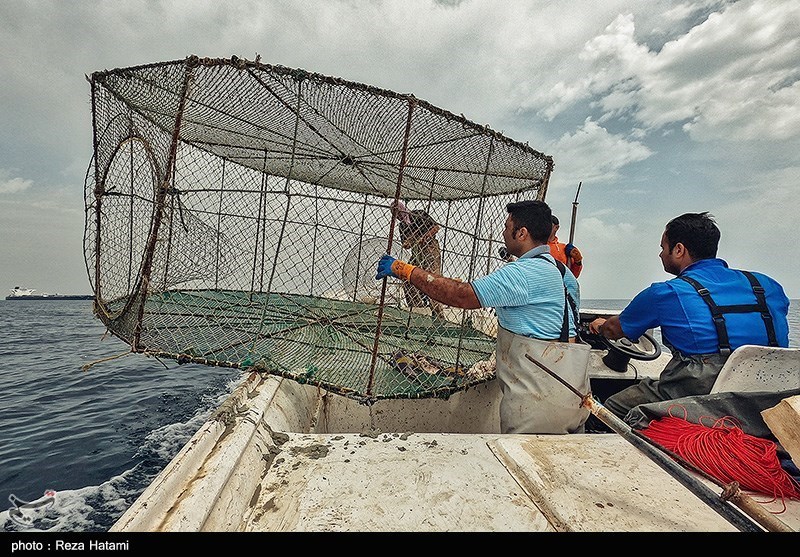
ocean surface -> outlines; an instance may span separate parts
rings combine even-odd
[[[182,364],[129,353],[126,343],[107,335],[103,324],[92,315],[91,301],[0,301],[0,479],[0,527],[1,531],[106,532],[240,381],[244,375],[237,370],[191,364]],[[800,347],[800,300],[793,300],[790,307],[790,347]],[[628,300],[582,300],[585,308],[623,309]],[[26,503],[39,506],[21,515],[17,507]]]

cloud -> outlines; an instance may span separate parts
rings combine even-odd
[[[665,43],[658,52],[646,46],[646,37],[638,39],[634,15],[630,13],[617,15],[601,34],[587,40],[578,58],[581,63],[570,73],[571,79],[558,81],[550,89],[532,97],[531,101],[543,116],[552,119],[576,104],[583,102],[602,111],[601,121],[611,116],[626,115],[643,127],[652,130],[675,123],[683,123],[685,131],[696,141],[719,139],[747,140],[786,139],[800,135],[800,104],[796,102],[800,91],[800,0],[778,2],[755,0],[736,2],[701,19],[685,33]],[[697,12],[686,7],[681,17]]]
[[[637,101],[635,94],[641,87],[641,76],[652,63],[655,55],[648,51],[647,45],[639,44],[634,36],[635,28],[633,14],[618,14],[602,33],[586,41],[578,56],[569,59],[570,69],[560,68],[558,73],[566,76],[548,88],[542,88],[530,98],[530,105],[538,110],[541,115],[551,120],[579,102],[593,101],[607,112],[615,112],[633,107]]]
[[[786,284],[800,274],[800,260],[797,256],[796,236],[800,223],[800,216],[797,212],[798,186],[800,182],[800,165],[763,173],[761,182],[740,188],[737,196],[713,212],[723,235],[720,244],[720,256],[724,259],[731,257],[730,266],[761,271]],[[758,223],[763,225],[742,225],[743,221],[749,223]]]
[[[800,105],[796,102],[800,91],[800,39],[796,31],[800,26],[800,2],[792,0],[787,2],[739,2],[718,13],[711,14],[708,19],[681,38],[666,44],[656,58],[655,69],[661,76],[644,83],[642,109],[637,116],[644,122],[657,126],[665,122],[664,114],[676,112],[681,104],[691,108],[691,114],[684,128],[697,142],[715,139],[758,140],[769,139],[782,140],[800,135]]]
[[[8,171],[0,170],[0,194],[12,194],[28,190],[33,184],[33,180],[24,179],[19,177],[9,178],[10,173]]]
[[[601,218],[601,215],[588,216],[581,220],[582,232],[588,237],[590,237],[600,244],[610,245],[622,243],[633,234],[636,233],[636,227],[633,223],[616,221],[614,214],[606,212],[606,215],[615,221],[607,221]]]
[[[84,201],[81,196],[81,192],[73,188],[60,186],[49,190],[46,195],[39,196],[30,200],[29,205],[38,210],[47,212],[52,214],[59,213],[75,215],[79,220],[83,217],[85,210],[84,205]]]
[[[550,152],[559,153],[558,159],[565,165],[565,173],[559,173],[559,181],[575,182],[581,181],[601,183],[615,181],[619,176],[619,170],[626,165],[644,160],[652,155],[652,151],[642,143],[635,139],[631,140],[620,134],[613,134],[588,117],[581,127],[572,133],[566,133],[548,147]]]
[[[652,276],[664,278],[655,252],[663,223],[680,212],[703,207],[731,220],[725,238],[742,238],[730,251],[757,251],[766,261],[774,251],[769,239],[791,237],[799,172],[797,154],[800,144],[800,50],[796,30],[800,25],[800,0],[710,0],[531,2],[488,0],[328,1],[313,5],[282,0],[131,0],[127,2],[0,2],[0,47],[13,54],[6,65],[0,103],[6,110],[0,132],[0,169],[14,169],[0,175],[0,225],[13,221],[23,208],[36,214],[74,219],[72,230],[82,230],[83,182],[92,151],[90,89],[83,75],[95,71],[198,56],[262,58],[262,62],[299,68],[406,93],[490,127],[554,156],[555,166],[547,198],[557,212],[568,215],[577,182],[583,182],[578,240],[588,261],[581,285],[598,293],[635,293]],[[788,244],[786,262],[800,259],[797,246]],[[753,214],[756,223],[740,227],[741,216]],[[793,293],[800,291],[793,275]]]
[[[581,275],[581,298],[610,298],[629,299],[651,283],[668,278],[661,265],[658,256],[658,245],[660,231],[654,235],[632,221],[621,221],[617,212],[600,211],[580,219],[575,240],[584,257],[584,269]]]

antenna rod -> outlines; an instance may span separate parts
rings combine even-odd
[[[570,229],[569,239],[569,243],[572,244],[574,239],[575,226],[576,222],[576,217],[578,202],[578,198],[580,191],[582,180],[578,186],[576,194],[575,199],[572,204],[573,205],[572,210]]]

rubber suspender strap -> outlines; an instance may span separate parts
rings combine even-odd
[[[711,310],[712,317],[717,333],[720,353],[724,355],[730,355],[731,349],[726,325],[723,313],[748,313],[759,312],[765,325],[769,346],[778,346],[775,333],[773,321],[767,306],[763,288],[755,277],[747,271],[740,271],[747,277],[758,303],[752,304],[725,305],[720,306],[715,303],[710,295],[709,291],[693,278],[685,276],[676,277],[692,285]]]
[[[774,322],[767,306],[764,289],[754,275],[748,271],[741,271],[744,274],[750,283],[758,304],[762,319],[764,322],[767,334],[769,346],[775,347],[779,347],[774,327]]]
[[[577,309],[577,305],[567,289],[565,281],[564,283],[565,303],[563,317],[562,328],[560,338],[561,342],[569,342],[569,320],[567,310],[567,304],[572,311],[576,327],[576,333],[578,338],[580,338],[579,325],[579,319]],[[562,277],[562,281],[563,283],[566,271],[564,264],[557,260],[551,261],[540,254],[533,257],[539,258],[554,264],[560,272]]]

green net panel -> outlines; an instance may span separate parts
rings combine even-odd
[[[368,403],[387,398],[443,397],[493,377],[481,372],[494,353],[496,321],[490,309],[462,310],[438,305],[395,279],[375,281],[377,260],[384,252],[468,282],[504,264],[499,254],[507,203],[524,199],[544,199],[553,159],[494,131],[414,97],[332,77],[241,59],[208,59],[191,56],[187,59],[92,73],[90,77],[95,152],[86,179],[85,257],[95,296],[95,312],[113,334],[130,345],[132,351],[189,362],[260,371],[285,377]],[[395,202],[403,201],[408,213],[392,211]]]

